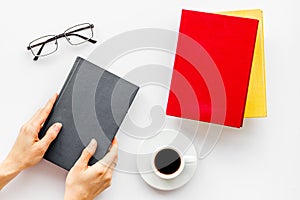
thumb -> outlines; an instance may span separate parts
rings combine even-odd
[[[62,127],[62,124],[60,123],[56,123],[52,125],[47,131],[43,138],[39,141],[39,145],[41,145],[45,151],[47,150],[53,140],[56,138]]]
[[[103,166],[109,167],[114,165],[115,167],[118,157],[118,146],[117,141],[115,138],[112,143],[112,145],[110,149],[106,155],[99,161],[96,163],[100,164],[105,165]]]
[[[88,163],[90,159],[94,154],[97,148],[97,141],[94,139],[92,139],[88,145],[82,152],[82,153],[80,157],[75,164],[76,165],[87,167],[88,165]]]

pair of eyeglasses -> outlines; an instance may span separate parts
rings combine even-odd
[[[84,23],[83,24],[79,24],[70,28],[67,29],[64,33],[57,35],[47,35],[34,40],[30,42],[26,50],[30,50],[34,56],[33,60],[36,61],[41,57],[46,56],[52,54],[57,51],[58,47],[58,43],[57,40],[64,37],[68,42],[69,44],[74,45],[79,45],[86,42],[90,42],[94,44],[98,41],[92,39],[93,35],[93,32],[94,24]]]

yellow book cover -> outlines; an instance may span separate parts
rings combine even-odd
[[[259,20],[259,24],[258,27],[255,47],[249,84],[244,116],[246,118],[266,117],[267,115],[266,87],[265,68],[264,44],[263,21],[263,12],[257,8],[252,10],[245,10],[233,11],[219,12],[219,14],[241,17],[251,18]]]

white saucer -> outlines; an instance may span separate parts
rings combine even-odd
[[[191,179],[195,172],[197,167],[197,153],[192,141],[180,132],[173,130],[162,130],[159,134],[152,138],[145,140],[141,145],[137,157],[137,164],[138,170],[140,174],[144,181],[154,188],[161,190],[173,190],[179,188],[185,184]],[[184,168],[181,174],[174,178],[169,180],[161,178],[154,173],[152,168],[151,161],[153,157],[153,153],[157,148],[167,145],[172,146],[180,150],[183,155],[191,156],[195,156],[195,162],[190,163],[186,163]]]

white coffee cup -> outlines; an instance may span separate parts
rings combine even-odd
[[[181,174],[186,164],[188,164],[193,163],[197,161],[197,157],[189,155],[184,155],[176,148],[172,146],[162,146],[154,151],[152,159],[152,168],[155,174],[161,178],[164,179],[172,179],[176,177]]]

